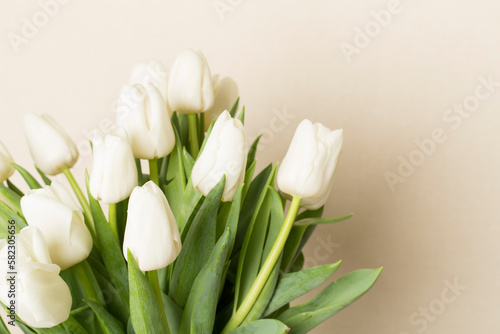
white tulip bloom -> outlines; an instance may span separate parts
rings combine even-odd
[[[176,259],[181,249],[181,240],[177,224],[166,197],[157,185],[150,180],[144,186],[135,188],[130,197],[128,208],[127,220],[123,244],[123,253],[126,259],[128,248],[142,271],[148,271],[157,270],[166,267]]]
[[[60,173],[66,168],[72,167],[76,162],[79,156],[76,145],[60,125],[50,116],[46,114],[38,115],[29,113],[24,116],[24,130],[31,155],[37,167],[46,174],[51,175],[55,175]]]
[[[189,49],[178,55],[172,67],[168,83],[168,102],[171,109],[180,113],[197,113],[204,112],[212,107],[214,100],[214,94],[211,75],[207,62],[203,54],[199,51],[195,51]]]
[[[313,123],[308,120],[303,120],[297,128],[288,150],[279,168],[277,176],[277,183],[280,190],[284,193],[290,196],[297,196],[303,199],[301,205],[308,209],[316,209],[324,205],[330,192],[334,173],[342,147],[343,137],[343,133],[342,129],[332,131],[320,123]]]
[[[67,320],[70,314],[72,302],[72,297],[68,286],[59,275],[60,269],[56,264],[52,264],[46,244],[42,234],[36,227],[25,227],[19,234],[15,236],[18,250],[17,255],[16,268],[17,274],[15,278],[16,289],[16,314],[31,327],[40,328],[49,328],[57,325]],[[6,239],[0,241],[0,299],[4,305],[9,306],[12,300],[8,293],[13,282],[12,275],[8,274],[8,246]]]
[[[246,138],[243,124],[237,119],[232,119],[227,109],[218,118],[214,125],[204,148],[194,165],[191,177],[194,188],[206,196],[215,185],[222,179],[224,174],[226,177],[225,186],[223,194],[223,201],[232,201],[238,187],[244,180],[247,156],[246,151]]]
[[[61,184],[54,180],[50,186],[46,186],[42,188],[28,191],[26,195],[21,198],[21,208],[28,224],[37,227],[43,233],[52,261],[64,270],[86,259],[90,253],[93,245],[93,241],[90,233],[84,222],[84,218],[82,212],[73,199],[70,192]]]
[[[90,191],[93,197],[107,204],[113,203],[117,203],[127,198],[137,184],[137,171],[133,154],[128,139],[126,131],[122,127],[116,126],[111,129],[109,134],[105,134],[99,130],[94,131],[93,145],[94,159],[89,184]]]
[[[167,71],[164,65],[157,61],[151,61],[146,63],[139,63],[134,66],[129,82],[130,85],[139,84],[143,86],[147,86],[149,84],[153,84],[160,92],[162,96],[165,101],[167,100],[167,92],[168,82]]]
[[[204,113],[205,121],[205,130],[207,130],[209,126],[212,121],[217,119],[220,114],[225,110],[231,110],[239,95],[237,83],[233,79],[226,77],[220,79],[218,75],[213,76],[214,94],[214,103],[212,107]]]
[[[156,86],[149,84],[145,86],[139,85],[127,85],[122,88],[118,102],[117,113],[117,124],[123,127],[127,132],[134,156],[141,159],[153,159],[163,157],[169,154],[172,150],[175,144],[175,136],[165,102]]]
[[[2,142],[0,142],[0,183],[2,183],[6,180],[11,176],[12,176],[15,170],[14,169],[10,164],[10,162],[14,162],[13,158],[12,157],[5,146],[4,146]]]

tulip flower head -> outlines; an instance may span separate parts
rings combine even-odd
[[[53,181],[51,185],[38,189],[28,191],[26,195],[21,198],[21,207],[24,215],[29,225],[37,227],[43,233],[52,261],[64,270],[86,259],[91,252],[93,241],[90,233],[84,222],[84,218],[82,212],[73,199],[70,192],[59,182]]]
[[[175,144],[175,135],[170,120],[166,105],[158,89],[152,83],[145,86],[139,85],[127,85],[122,88],[118,102],[117,115],[117,124],[123,127],[127,132],[134,156],[141,159],[154,159],[166,156],[171,152]]]
[[[172,110],[181,113],[197,113],[204,112],[211,108],[214,102],[214,94],[212,80],[209,67],[204,56],[200,51],[187,50],[178,55],[172,67],[168,84],[168,102]]]
[[[69,287],[59,275],[60,269],[56,264],[52,264],[43,235],[36,227],[25,227],[16,237],[17,249],[16,274],[16,313],[27,325],[37,328],[49,328],[60,324],[68,319],[71,311],[72,299]],[[7,274],[8,246],[6,240],[0,240],[0,300],[7,306],[10,302],[9,292],[12,283],[10,274]]]
[[[221,78],[217,75],[215,75],[212,80],[214,84],[214,103],[212,107],[204,113],[205,119],[205,130],[207,130],[209,126],[212,121],[217,119],[220,114],[225,110],[231,110],[239,95],[238,91],[238,87],[235,81],[228,77]]]
[[[71,168],[76,162],[79,156],[77,148],[75,144],[61,126],[50,116],[46,114],[38,115],[29,113],[24,116],[24,130],[31,155],[37,167],[46,174],[51,175],[57,175],[67,168]]]
[[[116,126],[111,129],[109,134],[105,134],[99,130],[94,130],[93,145],[94,159],[89,184],[90,191],[93,197],[107,204],[120,202],[129,196],[136,185],[137,187],[137,171],[134,158],[131,147],[128,140],[128,135],[122,127]]]
[[[13,158],[12,157],[5,146],[0,141],[0,183],[2,183],[11,176],[12,176],[15,170],[14,169],[10,164],[10,162],[14,162]]]
[[[223,196],[223,201],[232,201],[238,187],[244,180],[247,154],[246,153],[246,138],[243,124],[237,119],[232,119],[227,109],[218,118],[214,125],[204,148],[194,165],[191,176],[194,188],[206,196],[215,185],[226,175],[226,181]]]
[[[334,173],[342,147],[343,137],[342,129],[332,131],[320,123],[313,123],[308,120],[303,120],[299,125],[296,130],[287,152],[280,166],[277,176],[277,183],[280,190],[284,193],[290,196],[297,196],[303,199],[301,205],[308,209],[316,209],[324,205],[329,194],[333,178]]]
[[[129,81],[129,85],[139,84],[145,86],[152,84],[159,90],[162,96],[165,101],[167,100],[167,92],[168,82],[167,71],[165,67],[162,63],[155,61],[151,61],[146,63],[137,63],[133,69],[131,77]]]
[[[181,240],[177,224],[168,202],[165,196],[158,186],[153,181],[148,181],[144,186],[135,188],[132,193],[129,200],[127,220],[123,244],[123,253],[126,259],[128,248],[142,271],[148,271],[157,270],[166,267],[176,259],[181,249]]]

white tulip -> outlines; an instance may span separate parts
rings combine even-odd
[[[163,157],[169,154],[172,150],[175,144],[175,135],[170,120],[166,105],[158,89],[153,84],[147,84],[146,87],[139,85],[127,85],[122,88],[118,102],[117,115],[117,124],[123,127],[127,132],[134,156],[141,159],[153,159]]]
[[[70,314],[72,303],[72,297],[69,288],[63,279],[59,276],[60,268],[56,264],[52,264],[42,233],[35,227],[26,227],[16,236],[17,254],[15,283],[16,287],[15,312],[27,325],[37,328],[49,328],[57,325],[67,320]],[[0,299],[4,305],[9,306],[12,300],[9,295],[12,275],[8,274],[8,245],[6,240],[0,240]]]
[[[122,127],[116,126],[111,129],[109,134],[105,134],[99,130],[94,130],[93,147],[94,158],[91,177],[89,183],[90,191],[93,197],[107,204],[113,203],[117,203],[127,198],[137,184],[137,171],[133,154],[128,139],[126,131]]]
[[[148,271],[157,270],[166,267],[176,259],[181,249],[181,240],[177,224],[166,197],[157,185],[150,180],[144,186],[135,188],[130,197],[128,208],[127,220],[123,244],[123,253],[126,259],[128,248],[142,271]]]
[[[204,112],[212,107],[214,100],[214,94],[211,75],[207,62],[204,56],[200,51],[187,50],[178,55],[172,67],[168,84],[168,102],[171,109],[180,113],[197,113]]]
[[[218,75],[213,76],[214,90],[214,103],[212,107],[204,113],[205,121],[205,130],[207,130],[209,126],[212,121],[217,119],[220,114],[225,110],[231,110],[239,95],[237,83],[233,79],[226,77],[219,79]]]
[[[70,192],[59,182],[55,181],[50,186],[46,186],[42,188],[28,191],[26,195],[21,198],[21,208],[28,224],[39,228],[43,234],[47,244],[52,261],[64,270],[82,261],[87,258],[91,251],[93,243],[91,235],[84,222],[84,218],[82,212],[73,199]]]
[[[46,114],[38,115],[27,113],[24,118],[24,130],[30,152],[36,166],[46,174],[51,175],[55,175],[60,173],[66,168],[72,167],[77,161],[79,154],[76,145],[60,125],[50,116]]]
[[[164,100],[167,101],[167,92],[168,82],[167,71],[165,67],[162,63],[155,61],[151,61],[147,63],[139,63],[134,66],[131,77],[129,81],[129,85],[139,84],[143,86],[147,86],[148,84],[152,84],[157,87],[162,95]]]
[[[322,206],[326,201],[330,192],[334,173],[342,147],[343,137],[343,133],[342,129],[332,131],[320,123],[313,123],[308,120],[303,120],[297,128],[286,155],[281,164],[277,176],[277,183],[280,190],[284,193],[290,196],[297,196],[303,199],[301,205],[308,209],[316,209]]]
[[[214,125],[204,148],[201,154],[198,158],[192,170],[192,182],[195,189],[206,196],[215,185],[222,179],[224,174],[226,177],[225,186],[222,198],[223,201],[232,201],[238,187],[244,180],[247,156],[246,151],[246,138],[244,128],[241,122],[237,119],[232,119],[227,109],[218,118]]]
[[[13,158],[12,157],[5,146],[0,141],[0,183],[2,183],[11,176],[12,176],[15,170],[14,169],[10,164],[10,162],[14,162]]]

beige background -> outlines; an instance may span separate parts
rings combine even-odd
[[[305,117],[345,131],[345,147],[325,216],[356,213],[349,222],[319,228],[307,248],[307,265],[344,260],[337,276],[358,268],[385,266],[377,285],[362,299],[312,331],[316,333],[438,334],[497,333],[500,329],[500,231],[499,218],[500,184],[500,85],[478,88],[481,100],[473,98],[482,79],[500,83],[500,4],[496,1],[401,0],[398,5],[389,0],[259,1],[226,0],[182,1],[96,1],[68,0],[51,19],[15,50],[8,38],[10,32],[21,35],[24,17],[31,21],[42,10],[37,1],[3,1],[0,6],[0,94],[1,108],[0,139],[8,146],[18,163],[32,166],[20,126],[25,112],[51,113],[83,148],[86,133],[113,120],[113,103],[135,62],[157,59],[169,66],[178,52],[191,46],[203,50],[214,73],[232,76],[239,84],[241,98],[247,109],[248,136],[255,137],[261,129],[268,129],[259,157],[260,167],[283,156],[296,125]],[[385,173],[397,173],[401,159],[410,159],[418,165],[408,172],[390,189]],[[429,140],[435,128],[442,130],[441,140],[424,157],[415,141]],[[459,118],[448,109],[467,102],[472,110],[468,116]],[[372,14],[388,8],[394,11],[381,28]],[[340,49],[357,43],[357,53],[347,58]],[[272,126],[271,118],[290,113],[281,127]],[[81,175],[91,159],[84,153],[76,173]],[[358,29],[372,29],[368,41],[356,36]],[[456,280],[461,287],[456,296],[445,288]],[[213,5],[225,4],[227,11],[219,15]]]

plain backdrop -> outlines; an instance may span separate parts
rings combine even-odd
[[[246,127],[249,138],[265,132],[258,156],[260,168],[283,157],[296,126],[305,117],[333,128],[344,128],[344,148],[324,217],[355,213],[348,222],[318,227],[306,249],[306,266],[344,261],[335,278],[354,269],[384,267],[381,277],[372,290],[352,305],[313,330],[313,333],[441,334],[496,333],[500,330],[500,218],[500,2],[491,0],[398,0],[247,1],[243,0],[199,1],[61,0],[59,5],[46,1],[3,1],[0,5],[0,140],[8,147],[17,162],[34,171],[22,131],[22,117],[26,112],[49,113],[69,132],[83,152],[75,172],[82,182],[84,168],[92,166],[86,142],[93,128],[107,128],[114,120],[114,104],[121,86],[127,82],[134,63],[156,59],[169,67],[178,52],[190,47],[203,50],[213,73],[234,78],[238,83],[242,102],[246,107]]]

